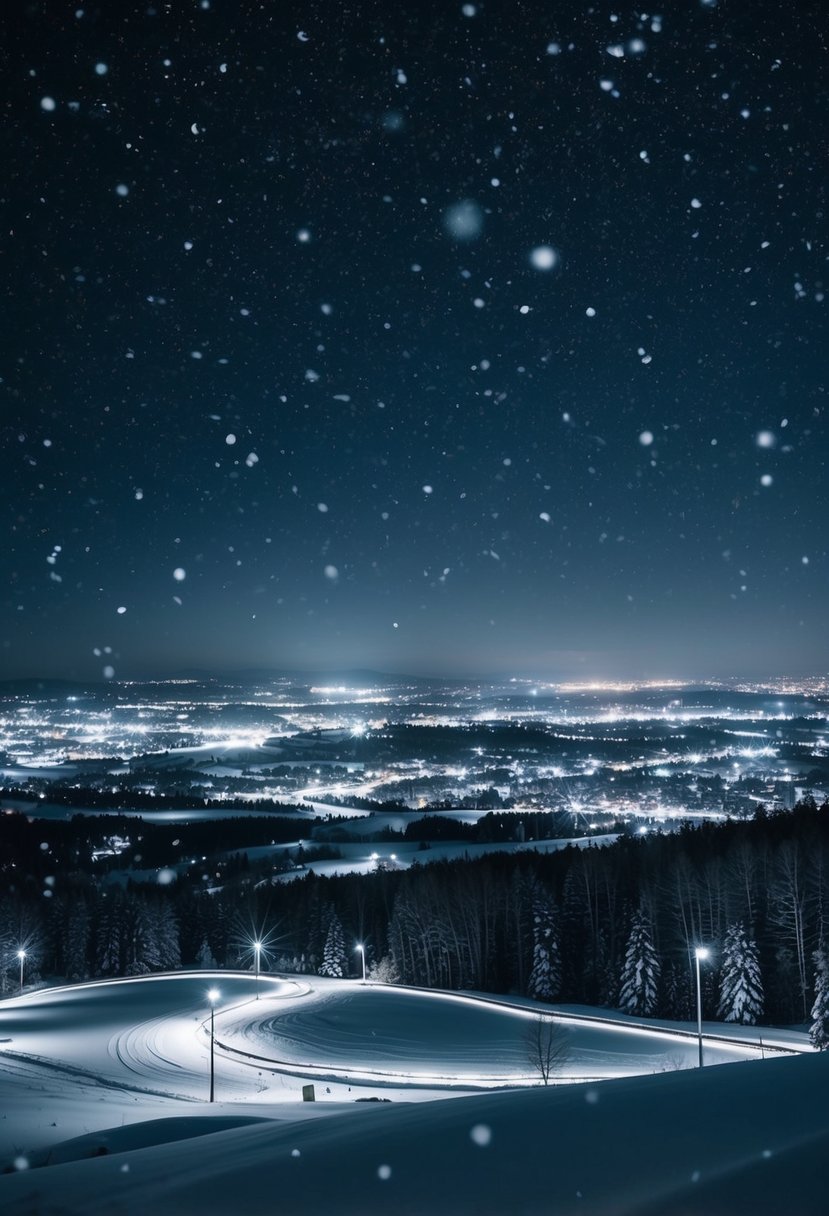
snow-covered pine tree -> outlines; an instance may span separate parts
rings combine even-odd
[[[657,1007],[657,995],[660,972],[660,964],[653,942],[650,924],[644,912],[640,909],[633,918],[620,980],[619,1008],[626,1013],[641,1016],[653,1016]]]
[[[561,988],[561,965],[557,918],[555,907],[550,897],[539,887],[533,894],[533,955],[532,968],[528,983],[528,995],[538,1000],[553,1001],[559,997]]]
[[[812,954],[815,966],[815,999],[811,1011],[812,1023],[810,1027],[810,1038],[814,1046],[821,1051],[829,1049],[829,950],[825,947],[821,947]]]
[[[380,959],[372,962],[368,971],[368,979],[375,983],[394,984],[399,982],[400,978],[396,963],[390,954],[386,954]]]
[[[218,965],[212,952],[206,934],[196,954],[196,963],[199,968],[204,969],[213,969]]]
[[[332,911],[323,951],[323,960],[319,968],[318,975],[341,979],[346,974],[347,964],[344,936],[342,925],[336,913]]]
[[[175,970],[181,966],[181,958],[179,936],[179,929],[175,914],[169,901],[164,899],[159,902],[156,911],[156,925],[159,966],[165,970]]]
[[[152,908],[143,897],[128,893],[124,902],[123,930],[123,965],[125,975],[143,975],[159,968],[155,920]]]
[[[749,939],[742,921],[730,925],[727,929],[723,945],[723,960],[720,978],[718,1017],[727,1022],[754,1025],[763,1014],[764,1004],[764,994],[759,962],[759,953],[756,943]]]

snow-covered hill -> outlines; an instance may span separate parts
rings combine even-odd
[[[798,1058],[761,1058],[756,1042],[741,1047],[706,1042],[706,1062],[730,1062],[727,1067],[694,1068],[695,1039],[674,1037],[670,1026],[568,1022],[566,1058],[556,1079],[609,1078],[540,1088],[527,1057],[524,1033],[535,1011],[453,996],[306,978],[261,980],[259,1001],[250,974],[187,974],[84,985],[35,993],[0,1004],[0,1160],[17,1168],[0,1179],[0,1206],[4,1213],[291,1212],[618,1213],[825,1212],[821,1167],[829,1140],[825,1100],[829,1058],[810,1053]],[[216,1013],[216,1104],[206,1103],[209,1053],[205,992],[212,982],[223,989]],[[299,1089],[312,1079],[318,1101],[303,1104]],[[391,1097],[391,1102],[356,1102],[365,1097]],[[477,1087],[523,1085],[474,1093]]]

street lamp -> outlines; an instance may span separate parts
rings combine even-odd
[[[260,962],[260,954],[262,947],[261,941],[257,939],[253,943],[253,947],[255,954],[255,967],[256,999],[259,1000],[259,984]]]
[[[214,1018],[215,1004],[221,995],[218,989],[211,988],[207,994],[210,1005],[210,1079],[209,1100],[210,1104],[214,1102]]]
[[[17,952],[17,957],[20,963],[20,978],[19,985],[21,994],[23,990],[23,983],[24,961],[26,957],[26,951],[20,948]]]
[[[358,943],[355,947],[355,951],[360,952],[362,965],[362,983],[366,984],[366,959],[365,948],[362,943]]]
[[[701,980],[700,973],[700,960],[707,959],[709,955],[709,950],[705,947],[699,946],[695,948],[696,985],[697,1007],[698,1040],[699,1056],[699,1067],[703,1068],[702,1010]]]

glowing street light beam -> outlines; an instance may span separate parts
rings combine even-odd
[[[220,996],[220,991],[215,988],[211,988],[207,994],[208,999],[210,1003],[210,1076],[209,1099],[210,1104],[214,1102],[214,1080],[215,1076],[214,1065],[214,1021],[215,1005]]]
[[[17,951],[17,957],[20,963],[20,969],[19,990],[22,995],[23,988],[24,964],[26,957],[26,951],[22,948]]]
[[[361,956],[362,968],[362,983],[366,985],[366,956],[365,947],[362,943],[358,943],[355,947],[355,952],[359,952]]]
[[[701,984],[700,969],[700,961],[709,957],[709,951],[706,947],[698,946],[694,950],[695,957],[696,979],[697,1012],[699,1067],[703,1066],[702,1010]]]
[[[255,954],[255,982],[256,1000],[259,1000],[259,985],[260,963],[260,956],[262,948],[262,942],[258,939],[253,942],[253,947]]]

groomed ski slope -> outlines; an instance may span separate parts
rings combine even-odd
[[[538,1007],[310,977],[260,978],[258,990],[250,973],[184,973],[81,985],[27,994],[0,1004],[0,1165],[16,1163],[17,1171],[0,1177],[0,1207],[5,1212],[231,1212],[244,1194],[245,1211],[254,1212],[465,1212],[825,1211],[810,1204],[805,1178],[829,1141],[824,1095],[829,1061],[815,1054],[786,1058],[750,1040],[743,1045],[705,1041],[706,1062],[732,1065],[696,1070],[696,1038],[673,1035],[671,1026],[585,1022],[586,1010],[565,1012],[566,1055],[551,1088],[540,1087],[524,1040]],[[208,1105],[209,1045],[206,991],[213,984],[222,989],[215,1020],[216,1103]],[[736,1189],[750,1198],[745,1207],[717,1207],[718,1197]],[[318,1101],[302,1104],[300,1088],[312,1080]],[[783,1035],[778,1046],[806,1049],[804,1038]],[[788,1185],[788,1205],[763,1207]],[[366,1097],[393,1099],[382,1104],[355,1102]]]

